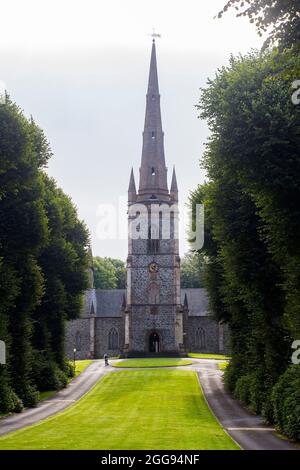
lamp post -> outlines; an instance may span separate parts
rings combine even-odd
[[[76,369],[76,351],[77,351],[75,347],[73,350],[73,363],[74,371],[74,375],[75,377]]]

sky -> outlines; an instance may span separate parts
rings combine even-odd
[[[208,77],[213,78],[218,68],[227,64],[230,54],[244,53],[261,46],[263,42],[247,19],[235,18],[235,12],[228,13],[221,19],[213,18],[224,5],[225,0],[28,0],[0,0],[1,25],[0,30],[0,91],[6,88],[12,99],[18,103],[28,117],[32,115],[49,139],[54,155],[49,163],[47,171],[70,196],[78,209],[79,217],[84,220],[90,231],[94,255],[127,259],[126,222],[126,200],[130,171],[133,166],[137,183],[141,155],[146,93],[151,49],[151,34],[154,28],[162,37],[156,41],[166,159],[170,179],[175,164],[181,205],[186,203],[189,192],[205,180],[205,175],[199,163],[209,133],[205,122],[199,119],[196,107],[200,94],[200,88],[205,87]],[[103,216],[108,208],[113,208],[112,222],[118,233],[108,232],[109,239],[103,239]],[[181,255],[189,249],[184,236],[184,221],[182,221],[180,248]]]

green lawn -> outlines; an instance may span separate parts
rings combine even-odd
[[[223,355],[217,354],[210,354],[194,353],[190,353],[189,352],[188,357],[194,358],[205,359],[213,359],[220,360],[224,359],[225,360],[229,360],[230,358],[230,356]]]
[[[79,360],[75,362],[75,377],[76,377],[86,369],[92,362],[92,360]],[[71,379],[72,381],[72,378]]]
[[[127,359],[110,365],[115,367],[122,368],[134,368],[163,367],[170,367],[183,366],[192,364],[192,361],[186,359],[168,358],[144,358],[140,359]]]
[[[220,426],[210,411],[201,392],[196,373],[188,370],[149,369],[145,370],[118,371],[105,375],[92,390],[76,403],[63,412],[38,424],[0,438],[0,449],[106,449],[110,450],[119,449],[127,450],[174,449],[238,449],[238,447]]]
[[[226,361],[224,362],[218,363],[218,368],[221,370],[225,370],[227,367],[229,363],[230,362]]]

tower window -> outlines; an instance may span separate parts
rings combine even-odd
[[[155,174],[155,169],[153,166],[151,169],[151,175],[154,176]]]
[[[153,130],[151,134],[152,139],[155,139],[155,133]]]

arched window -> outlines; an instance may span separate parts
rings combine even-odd
[[[110,332],[109,330],[108,341],[108,349],[111,350],[117,350],[119,347],[119,339],[118,330],[117,332],[116,328],[111,328]]]
[[[81,334],[78,330],[76,333],[75,342],[75,347],[77,351],[81,351]]]
[[[195,337],[195,342],[196,348],[200,350],[202,349],[206,349],[206,337],[205,330],[201,327],[200,327],[196,330]]]

